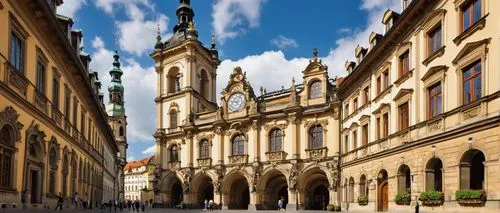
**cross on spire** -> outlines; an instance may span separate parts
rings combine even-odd
[[[314,48],[313,50],[313,54],[314,58],[317,58],[318,56],[318,52],[317,48]]]

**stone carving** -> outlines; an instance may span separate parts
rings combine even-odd
[[[20,130],[25,126],[18,121],[19,114],[17,114],[16,110],[15,110],[11,107],[6,107],[4,111],[2,112],[0,112],[0,128],[7,124],[12,126],[14,129],[14,139],[17,141],[21,140],[21,137]]]
[[[327,125],[328,125],[328,121],[327,119],[323,119],[317,120],[319,119],[315,119],[313,120],[309,120],[305,122],[304,121],[304,126],[307,127],[311,126],[312,125],[320,124],[325,127]],[[325,129],[327,128],[323,128]]]
[[[270,161],[278,161],[285,160],[286,156],[286,152],[282,151],[278,152],[270,152],[266,153],[267,160]]]
[[[299,172],[296,164],[292,164],[292,166],[289,173],[289,185],[288,183],[289,189],[295,190],[296,189],[297,181],[298,183]]]
[[[431,123],[430,122],[427,126],[429,131],[435,131],[441,129],[442,129],[442,120],[439,120],[435,121]]]
[[[478,107],[475,107],[464,112],[463,113],[463,119],[466,120],[470,119],[471,118],[475,117],[479,115],[481,110],[480,106],[476,106]]]
[[[8,74],[9,78],[9,83],[15,87],[23,96],[26,96],[28,84],[28,80],[19,72],[14,69],[10,64],[6,64],[5,69],[5,70]]]
[[[232,164],[246,164],[248,159],[248,156],[246,155],[237,155],[233,156],[229,156],[229,163]]]
[[[326,157],[327,152],[327,148],[325,147],[317,149],[311,149],[307,150],[307,152],[309,156],[309,158],[314,159],[321,159]]]
[[[252,165],[253,174],[252,175],[252,181],[250,189],[251,192],[255,192],[256,190],[256,188],[260,178],[261,172],[260,166],[258,162],[257,162]]]

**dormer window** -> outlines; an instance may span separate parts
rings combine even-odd
[[[392,19],[390,19],[386,24],[386,32],[388,32],[392,27]]]
[[[402,11],[403,11],[410,5],[411,1],[412,0],[402,0]]]
[[[321,90],[321,81],[315,81],[310,85],[309,98],[311,99],[320,98],[322,93]]]

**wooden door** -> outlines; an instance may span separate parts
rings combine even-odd
[[[386,182],[383,186],[382,184],[381,190],[382,198],[382,209],[383,211],[387,211],[388,209],[388,185]]]

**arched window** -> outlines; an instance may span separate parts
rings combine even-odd
[[[366,177],[363,173],[363,175],[361,175],[359,185],[360,189],[359,187],[359,192],[360,196],[368,196],[368,186],[366,181]]]
[[[171,162],[175,162],[179,161],[178,148],[178,146],[177,145],[173,145],[170,150],[170,158],[171,156],[170,160]]]
[[[482,190],[484,187],[484,172],[485,174],[484,166],[485,158],[484,154],[480,151],[476,149],[471,149],[464,153],[461,159],[460,164],[460,188],[463,189]]]
[[[442,161],[438,158],[434,158],[430,159],[426,166],[425,174],[426,176],[426,191],[437,191],[442,192],[442,172],[443,166]]]
[[[175,67],[173,67],[168,71],[167,76],[167,93],[175,93],[179,91],[180,91],[180,82],[181,76],[179,68]]]
[[[49,152],[49,164],[50,168],[48,181],[49,181],[48,187],[49,189],[49,194],[54,195],[56,194],[55,190],[56,180],[57,160],[57,155],[56,150],[55,148],[51,148]]]
[[[323,127],[320,125],[315,125],[309,129],[309,148],[311,149],[322,148],[323,146]]]
[[[208,86],[209,84],[207,75],[205,70],[201,70],[200,77],[200,93],[204,98],[208,99],[209,91],[210,90]]]
[[[170,113],[170,128],[176,128],[178,127],[177,120],[178,120],[177,116],[177,112],[175,110],[171,110]]]
[[[312,99],[316,98],[320,98],[322,94],[322,86],[321,81],[315,81],[310,84],[309,93],[309,98]]]
[[[411,181],[410,168],[405,164],[404,164],[399,167],[397,178],[398,182],[398,193],[401,193],[406,192],[411,193]]]
[[[200,158],[209,158],[210,156],[210,145],[208,140],[207,139],[203,139],[200,143]]]
[[[232,140],[232,155],[244,155],[245,153],[244,145],[245,139],[245,137],[244,136],[240,134],[241,135],[236,135]]]
[[[348,202],[354,202],[354,178],[352,177],[350,177],[349,182],[349,197]]]
[[[283,151],[282,148],[282,130],[277,128],[273,129],[272,129],[269,135],[269,152],[278,152]]]
[[[119,136],[124,136],[124,131],[123,126],[120,126],[119,129]]]
[[[14,142],[14,136],[11,130],[10,126],[3,126],[0,131],[0,172],[0,188],[6,188],[11,189],[13,184],[13,155],[15,151]]]
[[[64,196],[68,196],[67,189],[68,184],[67,183],[68,176],[69,170],[69,163],[68,156],[69,155],[65,154],[63,160],[62,177],[62,192]]]

